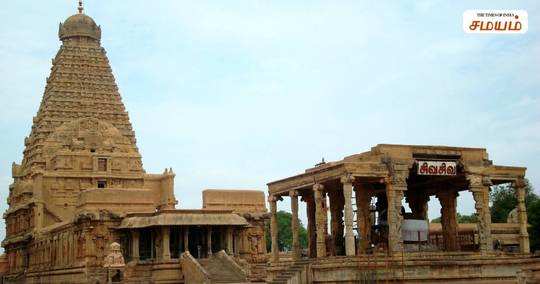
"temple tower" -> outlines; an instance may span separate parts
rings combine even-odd
[[[12,170],[14,181],[10,188],[8,202],[10,206],[5,215],[8,228],[7,237],[29,230],[34,227],[38,229],[62,221],[69,221],[73,216],[79,202],[79,193],[85,190],[96,188],[143,188],[145,175],[134,132],[117,87],[105,50],[101,45],[101,29],[92,18],[83,13],[82,4],[78,12],[60,24],[58,34],[62,44],[56,55],[52,60],[52,66],[38,112],[34,118],[30,134],[25,140],[24,156],[20,165],[13,163]]]

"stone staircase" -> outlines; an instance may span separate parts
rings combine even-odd
[[[201,265],[208,274],[213,283],[239,283],[246,282],[246,278],[245,276],[230,268],[230,264],[220,258],[212,256],[213,257],[198,260]]]
[[[270,280],[267,280],[266,283],[275,284],[300,284],[307,283],[306,275],[305,270],[306,272],[306,266],[311,262],[308,260],[300,260],[295,262],[291,265],[285,268],[280,270],[276,277]]]
[[[247,279],[247,272],[231,257],[227,255],[223,250],[205,259],[195,259],[188,253],[183,253],[181,263],[186,283],[202,283],[206,284],[223,283],[249,283]]]
[[[249,273],[248,280],[251,282],[256,282],[254,283],[261,282],[265,282],[267,265],[266,263],[253,263],[248,265],[249,267],[250,275]]]

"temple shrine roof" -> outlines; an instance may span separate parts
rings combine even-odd
[[[216,225],[239,226],[248,226],[249,224],[245,218],[226,210],[168,210],[162,212],[133,214],[126,216],[118,227],[120,229],[142,228],[156,226],[185,225]]]

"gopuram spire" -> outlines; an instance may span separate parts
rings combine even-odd
[[[131,169],[135,172],[142,173],[141,164],[134,133],[115,81],[105,50],[100,45],[101,29],[92,18],[83,13],[83,3],[79,0],[79,13],[71,16],[59,25],[59,35],[62,45],[52,61],[51,73],[48,78],[41,104],[37,114],[34,118],[31,132],[25,141],[25,147],[23,160],[17,174],[21,176],[25,176],[39,170],[45,170],[53,167],[51,160],[60,150],[64,151],[87,152],[93,151],[106,155],[119,152],[130,155],[131,159],[125,163],[135,163]],[[80,128],[82,123],[89,127],[90,121],[99,121],[90,128],[102,129],[110,129],[96,138],[87,137]]]

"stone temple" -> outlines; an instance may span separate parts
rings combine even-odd
[[[269,282],[279,283],[293,279],[298,283],[373,283],[377,282],[434,283],[518,283],[540,283],[540,259],[530,257],[525,204],[525,168],[496,165],[490,160],[485,149],[441,146],[398,145],[380,144],[366,152],[346,157],[338,161],[321,163],[299,174],[269,183],[272,247],[270,265],[267,271]],[[298,216],[299,201],[306,202],[308,249],[304,253],[299,249],[298,222],[292,222],[292,253],[282,255],[276,245],[278,236],[276,216],[277,202],[290,197],[293,220]],[[490,186],[512,182],[519,205],[509,223],[491,223],[489,200]],[[477,224],[457,224],[457,195],[464,192],[472,193],[478,218]],[[430,226],[426,211],[430,197],[439,200],[441,207],[441,225]],[[406,212],[405,203],[411,209]]]
[[[60,24],[58,35],[62,45],[54,58],[40,107],[33,121],[30,135],[24,141],[25,147],[21,164],[12,164],[13,183],[9,186],[8,209],[4,214],[6,225],[6,237],[2,243],[6,256],[7,266],[3,278],[6,283],[106,283],[112,281],[143,283],[173,283],[209,281],[213,279],[228,280],[239,282],[264,278],[266,247],[264,235],[264,221],[268,218],[263,191],[234,191],[208,190],[204,192],[203,210],[180,210],[175,208],[177,200],[174,194],[174,174],[171,168],[160,174],[145,173],[128,113],[123,104],[104,49],[100,44],[101,29],[92,18],[84,14],[80,3],[79,12]]]
[[[6,236],[2,243],[5,253],[0,259],[0,283],[233,283],[263,282],[279,284],[324,283],[540,283],[540,260],[530,254],[524,182],[526,168],[496,165],[489,158],[486,150],[481,148],[380,144],[366,152],[349,156],[334,162],[323,162],[298,174],[268,183],[268,200],[262,191],[209,189],[202,192],[202,210],[177,209],[178,202],[174,193],[174,172],[170,168],[159,174],[146,173],[128,114],[123,104],[104,49],[101,45],[101,27],[85,14],[79,1],[79,12],[60,24],[58,35],[62,45],[53,60],[42,101],[25,144],[22,163],[12,165],[13,183],[9,186],[8,209],[3,216],[6,222]],[[518,202],[507,223],[491,223],[489,196],[490,185],[512,183]],[[279,251],[277,203],[290,198],[292,247],[290,251]],[[457,195],[469,192],[474,200],[478,222],[459,225],[456,218]],[[301,202],[306,205],[308,247],[304,250],[300,248],[298,215]],[[427,212],[429,199],[439,200],[441,207],[441,224],[428,223]],[[266,251],[265,227],[270,222],[271,252]]]

